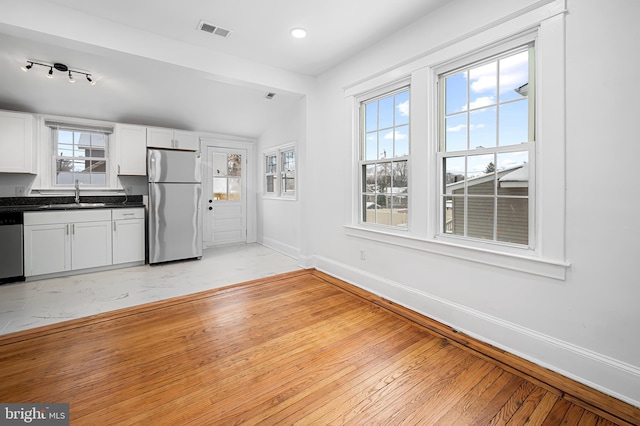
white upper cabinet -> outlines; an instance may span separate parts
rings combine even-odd
[[[117,149],[118,165],[118,175],[146,175],[146,157],[147,135],[147,128],[144,126],[121,124],[117,124],[115,128]]]
[[[147,147],[158,148],[179,149],[184,150],[199,151],[199,138],[198,134],[192,132],[161,128],[147,127]]]
[[[9,173],[22,173],[37,174],[36,166],[37,168],[34,134],[34,117],[30,114],[7,111],[0,111],[0,172]]]

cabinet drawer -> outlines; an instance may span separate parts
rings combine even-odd
[[[144,212],[144,208],[118,208],[112,210],[112,220],[133,219],[144,219],[145,215]]]
[[[92,209],[90,210],[82,210],[47,212],[25,212],[24,217],[24,225],[30,225],[51,224],[60,223],[81,222],[104,221],[111,221],[111,209]]]

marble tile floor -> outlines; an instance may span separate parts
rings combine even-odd
[[[147,265],[57,278],[0,285],[0,334],[5,334],[105,312],[221,287],[300,269],[296,260],[258,244],[248,244],[208,249],[204,251],[202,259],[176,262],[151,266]]]

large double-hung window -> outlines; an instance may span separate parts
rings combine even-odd
[[[361,139],[360,154],[361,218],[361,222],[404,228],[408,228],[409,150],[410,145],[409,136],[409,88],[405,86],[372,98],[362,100],[360,104]]]
[[[440,232],[444,234],[525,246],[530,245],[533,214],[532,192],[534,173],[531,164],[535,157],[534,92],[533,43],[439,74],[439,126],[438,161],[440,183]]]

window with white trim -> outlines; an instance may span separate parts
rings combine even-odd
[[[566,112],[565,50],[566,10],[564,0],[554,0],[468,37],[433,50],[424,56],[382,74],[346,87],[344,96],[353,107],[349,117],[354,137],[352,183],[351,222],[345,225],[346,235],[374,241],[558,279],[565,279],[568,263],[565,252]],[[390,91],[403,75],[405,85],[411,85],[411,166],[409,170],[409,226],[405,228],[375,225],[363,221],[363,143],[362,102]],[[507,73],[513,67],[520,68],[519,73]],[[492,94],[480,92],[492,88]]]
[[[360,158],[359,165],[360,175],[361,223],[381,225],[408,229],[408,210],[410,126],[409,99],[410,90],[407,85],[373,97],[360,100]]]
[[[52,160],[53,164],[52,169],[53,174],[52,179],[53,185],[60,186],[73,186],[76,181],[85,186],[105,187],[109,185],[109,171],[110,167],[108,153],[109,139],[114,129],[88,126],[78,126],[61,123],[45,122],[45,125],[51,129],[53,148]]]
[[[264,194],[268,197],[293,199],[296,195],[297,182],[296,175],[296,147],[290,143],[273,149],[264,153]]]
[[[533,246],[532,227],[534,211],[531,195],[535,186],[533,168],[529,165],[535,157],[534,58],[534,47],[532,43],[483,59],[438,74],[439,97],[438,106],[439,116],[438,169],[441,180],[439,198],[440,205],[439,234],[524,246]]]

